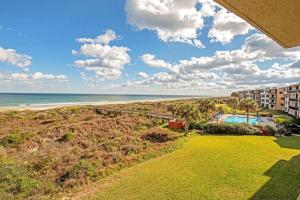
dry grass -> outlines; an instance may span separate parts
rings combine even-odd
[[[93,181],[97,181],[125,167],[131,166],[134,164],[165,153],[171,150],[175,145],[176,134],[159,128],[159,120],[152,119],[134,114],[111,113],[103,114],[96,113],[96,107],[71,107],[35,112],[30,111],[18,112],[4,112],[0,113],[0,159],[1,169],[9,169],[4,171],[5,176],[15,177],[7,188],[0,191],[1,198],[4,197],[7,199],[30,198],[38,199],[43,197],[50,198],[57,193],[63,193],[83,185],[86,185]],[[163,137],[163,140],[159,142],[152,141],[153,134],[159,137]],[[25,185],[18,179],[22,178],[27,181]],[[24,188],[20,191],[15,188]],[[13,171],[19,172],[13,175]],[[2,182],[6,180],[4,176],[3,178]]]

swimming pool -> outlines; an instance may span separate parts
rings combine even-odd
[[[225,116],[224,122],[227,123],[247,123],[247,117],[245,116],[227,116],[226,118]],[[249,124],[256,125],[258,125],[258,118],[256,117],[249,117]]]

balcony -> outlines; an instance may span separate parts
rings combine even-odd
[[[287,93],[300,93],[300,89],[296,89],[294,90],[288,90]]]
[[[289,106],[289,109],[296,110],[298,110],[298,107],[296,106]]]
[[[296,98],[289,98],[289,101],[293,101],[297,102],[299,100]]]

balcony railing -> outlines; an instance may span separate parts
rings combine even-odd
[[[289,106],[289,109],[298,110],[299,110],[299,108],[295,106]]]
[[[300,93],[300,89],[296,89],[294,90],[288,90],[287,93]]]
[[[289,101],[296,101],[297,103],[298,99],[296,98],[289,98]]]

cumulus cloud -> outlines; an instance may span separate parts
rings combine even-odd
[[[128,23],[140,30],[146,29],[155,32],[160,40],[167,42],[178,42],[185,43],[201,48],[205,47],[197,35],[205,28],[204,22],[207,17],[212,17],[212,24],[207,37],[211,38],[211,42],[220,42],[223,44],[228,44],[235,36],[247,34],[253,28],[245,21],[216,4],[211,0],[184,0],[186,1],[178,0],[127,0],[126,9],[127,19]],[[200,9],[196,8],[200,5]]]
[[[140,72],[136,75],[139,77],[144,79],[149,77],[150,76],[146,73],[144,72]]]
[[[20,73],[4,73],[0,74],[0,81],[11,82],[19,82],[23,84],[28,84],[30,85],[38,83],[52,82],[55,83],[60,82],[64,82],[68,81],[68,77],[62,74],[56,75],[39,72],[31,73],[26,73],[22,72]]]
[[[181,60],[176,63],[168,65],[168,71],[164,72],[160,72],[148,77],[146,77],[142,80],[134,81],[127,83],[127,85],[158,85],[167,88],[183,88],[199,90],[200,89],[219,89],[230,90],[238,88],[269,86],[281,83],[286,84],[296,82],[300,80],[300,68],[297,67],[299,62],[300,48],[284,49],[276,43],[264,35],[260,34],[254,34],[246,39],[241,48],[229,51],[216,51],[212,56],[195,57],[185,60]],[[274,64],[266,68],[262,68],[258,65],[267,61]],[[148,53],[150,59],[146,59],[146,61],[156,61],[155,56]],[[170,63],[160,59],[157,66],[161,66],[164,63]],[[152,68],[154,64],[151,62],[144,62]],[[277,62],[278,58],[282,63]]]
[[[47,74],[40,72],[36,72],[31,74],[23,73],[13,73],[9,75],[9,79],[11,80],[26,81],[31,81],[48,80],[62,81],[66,81],[68,80],[67,76],[66,76],[62,74],[59,75]]]
[[[141,56],[141,60],[146,64],[152,67],[163,68],[170,68],[172,65],[170,63],[163,61],[165,60],[156,59],[156,56],[152,54],[145,54]]]
[[[220,9],[213,17],[213,23],[212,27],[209,32],[208,35],[212,42],[220,42],[223,44],[227,44],[231,42],[233,38],[239,35],[243,35],[248,33],[251,29],[255,29],[254,28],[242,19],[235,15],[235,14],[231,13],[224,9]]]
[[[117,38],[117,37],[116,33],[112,30],[108,29],[108,31],[107,29],[103,35],[100,35],[95,38],[78,38],[77,41],[81,43],[93,43],[108,44],[112,41],[116,40]]]
[[[81,55],[87,57],[87,59],[74,61],[74,65],[85,70],[90,72],[94,72],[99,80],[114,80],[119,78],[125,65],[130,63],[131,60],[128,54],[129,48],[122,46],[110,46],[108,43],[116,39],[115,34],[110,34],[114,31],[108,31],[103,35],[98,36],[96,39],[85,38],[80,40],[83,43],[78,51],[73,50],[72,53],[75,55]]]
[[[187,43],[195,46],[200,48],[204,47],[201,41],[197,39],[197,30],[202,29],[204,25],[204,21],[201,12],[196,9],[197,0],[187,0],[183,1],[179,0],[127,0],[126,6],[126,10],[127,18],[128,23],[136,27],[140,30],[146,29],[148,30],[155,31],[157,35],[162,41],[167,42],[178,42]]]
[[[32,58],[29,56],[25,54],[21,54],[17,53],[17,51],[13,49],[5,49],[1,47],[0,48],[0,62],[5,62],[10,64],[24,69],[28,68],[31,64],[31,62]]]

